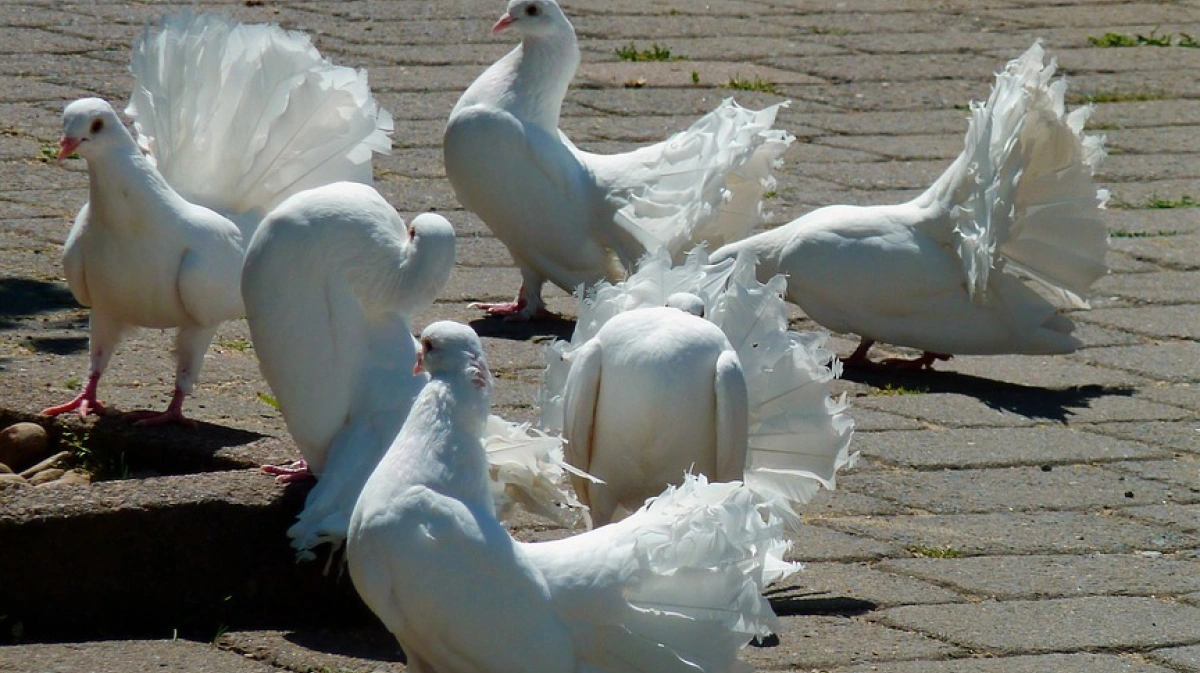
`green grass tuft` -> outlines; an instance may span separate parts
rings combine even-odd
[[[958,558],[963,558],[966,554],[961,550],[955,549],[949,545],[937,546],[930,546],[919,545],[907,547],[907,551],[915,556],[925,558],[945,558],[949,559]]]
[[[1195,48],[1200,47],[1200,42],[1187,33],[1180,33],[1178,37],[1171,33],[1159,35],[1156,28],[1147,35],[1138,34],[1133,35],[1111,32],[1107,32],[1101,36],[1088,36],[1088,42],[1093,46],[1104,48],[1119,48],[1144,46],[1163,47],[1174,47]]]
[[[686,60],[685,56],[677,55],[673,55],[670,49],[661,46],[654,42],[649,49],[639,50],[633,42],[629,42],[626,46],[615,49],[615,53],[621,60],[635,62],[668,61]]]
[[[1136,102],[1163,100],[1169,98],[1167,94],[1149,91],[1128,92],[1108,91],[1098,91],[1093,93],[1070,96],[1072,103],[1078,104]]]
[[[1182,232],[1174,230],[1141,231],[1141,232],[1122,230],[1110,232],[1110,238],[1123,238],[1127,239],[1144,238],[1168,237],[1181,235]]]
[[[247,351],[252,348],[252,343],[245,339],[238,338],[233,340],[222,341],[218,343],[220,347],[241,352]]]
[[[773,94],[777,92],[775,84],[756,75],[753,80],[736,77],[732,77],[724,86],[724,88],[746,91],[753,91]]]
[[[268,393],[259,392],[257,395],[257,399],[278,411],[280,407],[278,400]]]

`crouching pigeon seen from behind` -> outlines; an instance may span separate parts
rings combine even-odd
[[[353,513],[347,545],[349,571],[359,595],[400,641],[410,668],[418,673],[547,673],[641,671],[648,673],[751,670],[736,654],[753,636],[767,633],[776,619],[760,590],[796,569],[781,558],[788,545],[782,540],[780,520],[749,490],[737,483],[709,484],[701,477],[688,477],[680,487],[667,490],[624,521],[556,542],[517,543],[497,520],[487,484],[487,461],[479,437],[488,416],[493,382],[479,338],[464,325],[438,321],[422,332],[420,365],[432,378],[418,397],[403,428],[363,490]]]

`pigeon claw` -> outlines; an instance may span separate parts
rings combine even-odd
[[[533,309],[523,299],[509,302],[488,303],[478,302],[469,304],[468,308],[476,308],[484,310],[489,317],[500,317],[509,322],[527,322],[533,320],[551,319],[558,317],[543,306]]]
[[[302,459],[287,465],[263,465],[259,468],[263,473],[276,475],[275,481],[279,483],[289,483],[315,480],[316,476],[311,471],[306,460]]]
[[[104,413],[105,409],[104,405],[94,397],[94,393],[89,395],[86,391],[68,402],[43,409],[40,414],[46,416],[56,416],[72,410],[77,410],[81,419],[85,419],[89,413],[99,414]]]

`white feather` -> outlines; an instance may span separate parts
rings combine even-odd
[[[1101,214],[1109,192],[1095,187],[1091,175],[1103,156],[1102,139],[1082,134],[1088,107],[1065,114],[1065,81],[1053,80],[1054,64],[1045,65],[1041,44],[1036,44],[999,74],[989,101],[972,106],[964,152],[923,195],[905,204],[867,207],[835,206],[819,209],[788,224],[716,250],[712,259],[723,260],[744,251],[758,255],[760,279],[782,273],[787,276],[787,297],[820,324],[835,331],[859,333],[867,346],[877,339],[941,354],[1066,353],[1080,347],[1071,322],[1057,307],[1084,307],[1087,288],[1106,272],[1107,233]],[[1032,291],[1021,280],[1034,279],[1043,293]]]
[[[480,217],[509,250],[524,280],[516,302],[488,307],[498,312],[528,319],[544,309],[540,289],[547,280],[571,292],[579,285],[617,279],[647,252],[664,246],[675,256],[702,239],[717,245],[742,237],[762,221],[761,196],[772,184],[771,172],[793,137],[771,128],[779,105],[756,111],[745,110],[729,99],[688,129],[660,143],[622,154],[600,155],[579,150],[558,129],[559,110],[580,58],[574,29],[554,0],[538,0],[535,15],[524,13],[533,0],[513,1],[499,25],[521,33],[522,43],[488,69],[464,93],[451,113],[444,137],[445,171],[461,203]]]
[[[530,544],[516,543],[496,520],[486,479],[487,466],[479,436],[486,422],[491,385],[479,339],[465,326],[435,322],[421,336],[431,347],[423,356],[433,378],[415,402],[408,421],[364,489],[354,510],[347,548],[349,571],[359,594],[399,640],[412,671],[465,673],[535,671],[543,673],[745,671],[736,653],[752,636],[767,633],[775,618],[760,590],[797,569],[781,559],[787,548],[778,518],[741,484],[707,484],[703,478],[690,476],[624,521],[560,541]]]
[[[644,259],[637,272],[620,284],[601,283],[581,297],[577,327],[570,342],[557,341],[546,348],[547,367],[540,396],[542,428],[565,433],[568,460],[606,483],[594,486],[577,482],[577,491],[600,496],[599,508],[607,513],[610,506],[605,491],[623,493],[619,503],[629,508],[655,492],[693,465],[700,471],[715,470],[718,463],[738,464],[738,474],[710,473],[712,479],[738,479],[779,501],[783,513],[790,514],[793,505],[807,502],[819,487],[835,488],[835,473],[852,462],[848,449],[853,427],[845,401],[832,399],[829,381],[841,371],[832,354],[822,348],[824,337],[787,330],[782,277],[758,284],[750,257],[741,257],[710,266],[702,250],[696,248],[682,265],[672,267],[665,250]],[[746,416],[740,441],[742,455],[732,462],[718,460],[718,423],[712,423],[712,389],[689,379],[709,372],[696,363],[674,360],[701,347],[688,326],[698,319],[673,309],[659,308],[680,292],[691,293],[705,306],[705,316],[737,361]],[[580,395],[580,390],[599,389],[608,385],[607,401],[598,394]],[[645,429],[634,435],[634,418],[644,417]],[[586,423],[573,428],[581,415]],[[637,386],[624,379],[638,377]]]
[[[134,45],[131,68],[136,82],[128,111],[138,135],[135,142],[108,103],[93,98],[74,102],[64,112],[64,154],[74,148],[89,162],[89,201],[80,212],[63,251],[67,282],[80,302],[92,308],[91,360],[88,384],[78,398],[43,413],[96,407],[96,386],[122,334],[132,327],[179,328],[176,341],[176,388],[169,408],[154,420],[183,420],[182,403],[198,376],[206,349],[219,323],[244,314],[238,283],[244,249],[261,217],[291,193],[341,180],[371,181],[371,152],[389,150],[390,115],[377,108],[367,88],[365,74],[334,66],[318,54],[307,37],[272,26],[243,26],[224,16],[182,13],[165,17],[160,26],[147,28]]]

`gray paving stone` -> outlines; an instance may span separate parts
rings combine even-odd
[[[930,429],[904,433],[860,434],[855,437],[855,446],[868,455],[889,463],[919,469],[1004,467],[1023,465],[1052,465],[1068,463],[1113,461],[1128,458],[1170,457],[1164,449],[1126,440],[1096,441],[1095,435],[1059,426],[1042,425],[1025,428]]]
[[[1175,500],[1186,503],[1200,501],[1200,494],[1172,491],[1168,485],[1087,465],[1061,465],[1049,470],[1028,466],[1007,468],[946,470],[893,473],[869,473],[860,475],[842,488],[889,499],[916,510],[942,514],[981,513],[1001,511],[1090,510],[1103,507],[1113,508]]]
[[[1130,474],[1145,479],[1149,479],[1165,483],[1174,488],[1177,493],[1200,492],[1200,484],[1196,484],[1194,476],[1200,472],[1200,456],[1188,455],[1180,455],[1171,460],[1138,460],[1117,462],[1106,465],[1106,469],[1121,473]]]
[[[1004,600],[1101,595],[1118,596],[1174,596],[1200,590],[1200,563],[1193,555],[1123,554],[1077,555],[984,556],[965,558],[933,558],[889,559],[877,565],[880,570],[920,579],[980,597]]]
[[[1200,420],[1185,420],[1177,422],[1128,423],[1124,422],[1096,424],[1080,427],[1082,431],[1129,439],[1178,451],[1200,452]]]
[[[825,669],[837,664],[867,662],[888,662],[898,660],[922,658],[939,658],[961,653],[960,649],[921,634],[889,628],[857,618],[821,616],[811,616],[800,619],[783,618],[778,634],[779,646],[764,648],[747,648],[742,651],[742,657],[754,665],[757,670],[777,670],[804,671]]]
[[[1152,337],[1200,340],[1200,327],[1195,320],[1195,307],[1191,305],[1177,305],[1175,306],[1153,306],[1134,309],[1130,308],[1099,309],[1078,314],[1078,318],[1083,321],[1106,325]]]
[[[269,673],[283,670],[232,652],[224,652],[210,645],[183,640],[122,640],[79,643],[64,645],[34,644],[12,646],[0,648],[0,671],[23,672],[43,671],[52,672],[88,671],[88,673],[125,673],[138,670],[153,670],[159,673]]]
[[[1176,670],[1186,673],[1195,673],[1200,672],[1200,646],[1189,646],[1191,647],[1165,648],[1151,652],[1146,656],[1151,660],[1165,664]]]
[[[1121,511],[1120,515],[1138,520],[1150,522],[1190,533],[1200,532],[1200,505],[1160,504],[1126,509]]]
[[[806,562],[813,561],[870,561],[897,554],[902,552],[902,547],[894,543],[840,532],[810,522],[799,529],[788,533],[788,539],[793,541],[793,546],[785,558],[789,560]]]
[[[1200,609],[1150,598],[1134,597],[1088,597],[1051,600],[971,603],[928,606],[907,606],[887,609],[877,615],[881,623],[898,628],[916,629],[942,640],[977,651],[1002,655],[1044,652],[1068,652],[1101,649],[1145,649],[1176,645],[1192,645],[1200,643]]]
[[[1192,341],[1179,341],[1136,346],[1091,349],[1069,357],[1080,359],[1085,359],[1092,363],[1148,374],[1165,381],[1184,382],[1193,384],[1200,381],[1200,343]],[[1110,420],[1124,420],[1117,417]],[[1200,281],[1200,275],[1195,279]]]
[[[1129,656],[1118,656],[1101,654],[1079,653],[1075,654],[1055,654],[978,658],[964,658],[927,661],[890,662],[885,669],[890,673],[1047,673],[1052,671],[1056,673],[1169,673],[1169,669],[1147,663]],[[876,665],[834,669],[834,673],[874,673],[883,669]]]
[[[867,563],[841,563],[818,562],[805,564],[803,571],[792,576],[783,583],[770,588],[768,595],[776,609],[804,614],[808,612],[837,611],[841,605],[847,610],[855,609],[855,602],[870,603],[860,607],[863,611],[899,605],[962,602],[963,596],[950,590],[926,581],[899,573],[885,572]],[[884,561],[879,567],[889,571],[891,561]]]
[[[956,515],[920,515],[881,517],[845,517],[819,522],[824,526],[848,533],[869,536],[902,547],[948,547],[970,554],[1039,554],[1130,553],[1140,550],[1174,551],[1193,548],[1200,540],[1195,534],[1098,513],[1059,512],[1031,513],[1018,512]]]

